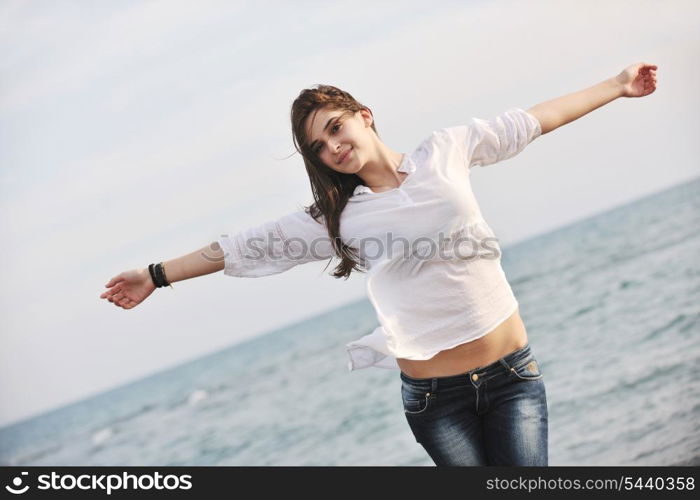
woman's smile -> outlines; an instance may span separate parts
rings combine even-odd
[[[344,163],[349,157],[352,151],[352,147],[350,147],[343,153],[341,155],[339,159],[338,163]]]

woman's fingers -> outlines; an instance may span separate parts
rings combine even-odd
[[[127,309],[133,308],[138,303],[133,297],[134,292],[138,292],[138,290],[134,290],[132,284],[134,278],[132,271],[121,273],[110,279],[108,283],[105,285],[108,289],[101,294],[100,298],[105,299],[114,304],[115,306]]]
[[[638,68],[638,75],[641,75],[643,77],[651,76],[654,77],[656,76],[656,72],[657,66],[652,64],[645,63],[641,63],[639,67]]]
[[[115,297],[114,304],[119,307],[126,308],[126,306],[130,303],[130,299],[126,296],[120,295],[119,297]]]
[[[135,306],[136,302],[132,299],[128,297],[124,297],[120,302],[120,306],[124,308],[125,309],[129,309]]]
[[[114,286],[112,289],[107,291],[100,295],[100,297],[106,299],[110,302],[119,307],[125,308],[130,308],[135,305],[134,301],[126,295],[126,291],[119,286]]]
[[[115,294],[122,292],[122,290],[121,286],[116,286],[113,288],[105,292],[100,296],[103,298],[107,298],[111,302]]]
[[[114,286],[115,284],[120,282],[124,280],[124,277],[121,275],[119,275],[113,278],[104,286],[108,288]]]

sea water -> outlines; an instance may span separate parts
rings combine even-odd
[[[533,351],[544,375],[549,409],[549,465],[700,465],[700,178],[559,229],[503,248],[502,264],[516,296]],[[348,372],[344,344],[369,332],[378,325],[369,301],[361,300],[301,323],[290,326],[56,410],[0,429],[0,465],[434,465],[410,432],[402,410],[399,371],[374,368]]]

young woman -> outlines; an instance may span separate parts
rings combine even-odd
[[[548,101],[526,110],[512,108],[491,120],[472,118],[467,125],[435,130],[410,153],[402,154],[383,143],[376,130],[372,112],[346,92],[328,85],[303,90],[292,105],[291,116],[295,147],[302,154],[315,202],[308,207],[217,241],[183,257],[118,274],[108,282],[101,297],[127,310],[143,302],[157,287],[222,270],[228,275],[254,277],[279,273],[302,263],[336,257],[341,259],[332,276],[347,278],[353,270],[367,272],[367,292],[380,324],[373,332],[347,345],[351,370],[372,367],[400,368],[401,392],[406,419],[415,437],[437,465],[548,465],[548,413],[543,374],[530,346],[518,305],[502,269],[499,243],[481,213],[470,186],[470,169],[508,159],[523,150],[533,140],[617,98],[646,96],[656,89],[656,65],[640,63],[629,66],[616,76],[581,91]]]

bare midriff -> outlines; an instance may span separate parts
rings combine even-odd
[[[398,365],[403,373],[413,378],[441,377],[459,374],[488,365],[525,346],[528,342],[527,333],[518,308],[512,315],[487,334],[477,339],[440,352],[428,360],[412,360],[397,358]]]

